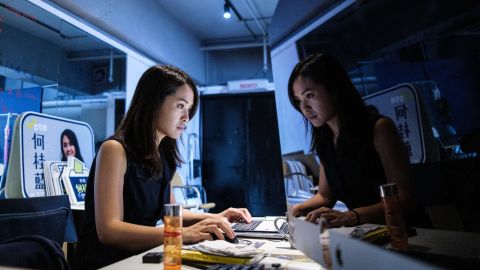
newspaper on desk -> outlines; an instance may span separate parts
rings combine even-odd
[[[223,240],[215,240],[213,241],[205,241],[192,245],[188,246],[184,246],[183,249],[190,250],[194,250],[209,254],[225,256],[242,257],[254,257],[258,255],[264,255],[265,251],[257,248],[263,244],[263,242],[251,242],[234,244]]]

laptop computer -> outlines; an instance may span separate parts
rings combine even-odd
[[[320,225],[308,222],[301,218],[294,218],[295,231],[294,232],[294,244],[295,248],[301,251],[310,258],[323,266],[327,265],[324,260],[323,251],[324,250],[321,243],[320,235],[321,229]]]
[[[238,237],[247,238],[254,238],[277,239],[283,239],[286,237],[276,230],[274,223],[274,219],[268,218],[255,218],[253,222],[249,224],[243,223],[233,223],[232,228]],[[283,232],[288,235],[288,223],[283,220],[279,220],[278,224]]]

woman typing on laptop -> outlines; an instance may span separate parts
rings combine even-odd
[[[76,250],[75,265],[77,269],[99,268],[163,244],[164,233],[163,228],[155,227],[156,222],[164,216],[164,204],[174,202],[170,182],[177,167],[181,162],[177,146],[177,140],[185,129],[188,122],[195,114],[198,103],[198,94],[195,84],[189,76],[179,69],[169,66],[153,66],[142,75],[139,81],[126,116],[113,136],[103,142],[92,165],[87,185],[85,204],[85,214]],[[197,213],[183,210],[183,224],[182,237],[184,243],[195,243],[213,238],[224,239],[223,233],[232,240],[235,236],[229,222],[240,219],[248,223],[252,220],[247,209],[230,208],[219,214]]]
[[[417,226],[429,226],[429,221],[425,213],[415,203],[409,183],[409,159],[404,145],[396,129],[395,123],[390,119],[370,110],[364,103],[342,66],[333,57],[323,54],[316,54],[308,57],[296,65],[289,79],[288,94],[293,107],[302,114],[311,132],[311,148],[320,158],[320,175],[318,192],[311,198],[300,204],[293,206],[292,211],[294,216],[305,216],[306,221],[315,222],[322,216],[334,227],[353,226],[363,223],[384,223],[383,205],[380,196],[379,185],[387,183],[397,183],[399,190],[402,206],[405,211],[407,223],[415,222]],[[338,199],[344,202],[350,211],[342,212],[331,209]]]

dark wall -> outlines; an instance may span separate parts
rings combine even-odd
[[[270,54],[267,50],[268,70],[264,71],[263,68],[263,47],[256,47],[254,48],[248,48],[211,51],[206,52],[206,76],[207,74],[206,84],[211,85],[226,84],[228,81],[235,80],[256,79],[261,78],[268,79],[269,82],[273,81],[270,59]]]
[[[416,188],[418,200],[426,207],[434,205],[452,205],[456,207],[459,213],[465,231],[480,232],[480,205],[479,201],[480,187],[480,158],[468,159],[445,161],[428,164],[419,164],[413,165],[413,180]]]
[[[439,90],[448,102],[449,110],[452,117],[452,124],[457,131],[459,135],[464,135],[480,129],[480,111],[477,106],[480,102],[480,80],[477,74],[480,74],[480,64],[476,58],[455,58],[453,59],[432,60],[423,62],[411,62],[375,63],[374,68],[379,90],[388,88],[400,83],[405,83],[431,80],[436,82]]]
[[[272,22],[268,30],[269,34],[270,47],[274,48],[287,38],[293,35],[309,22],[320,16],[337,4],[338,4],[338,1],[332,0],[325,1],[297,0],[293,1],[289,0],[279,0],[278,4],[272,19]]]

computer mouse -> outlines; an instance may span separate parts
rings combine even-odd
[[[229,242],[230,243],[237,244],[239,243],[239,239],[236,237],[235,237],[232,239],[231,239],[226,236],[225,237],[225,241]]]
[[[235,244],[239,243],[239,241],[237,237],[235,237],[232,239],[231,240],[228,236],[227,237],[225,233],[223,233],[224,239],[226,241],[230,243],[234,243]],[[210,233],[211,236],[213,240],[218,240],[218,238],[215,233]]]

